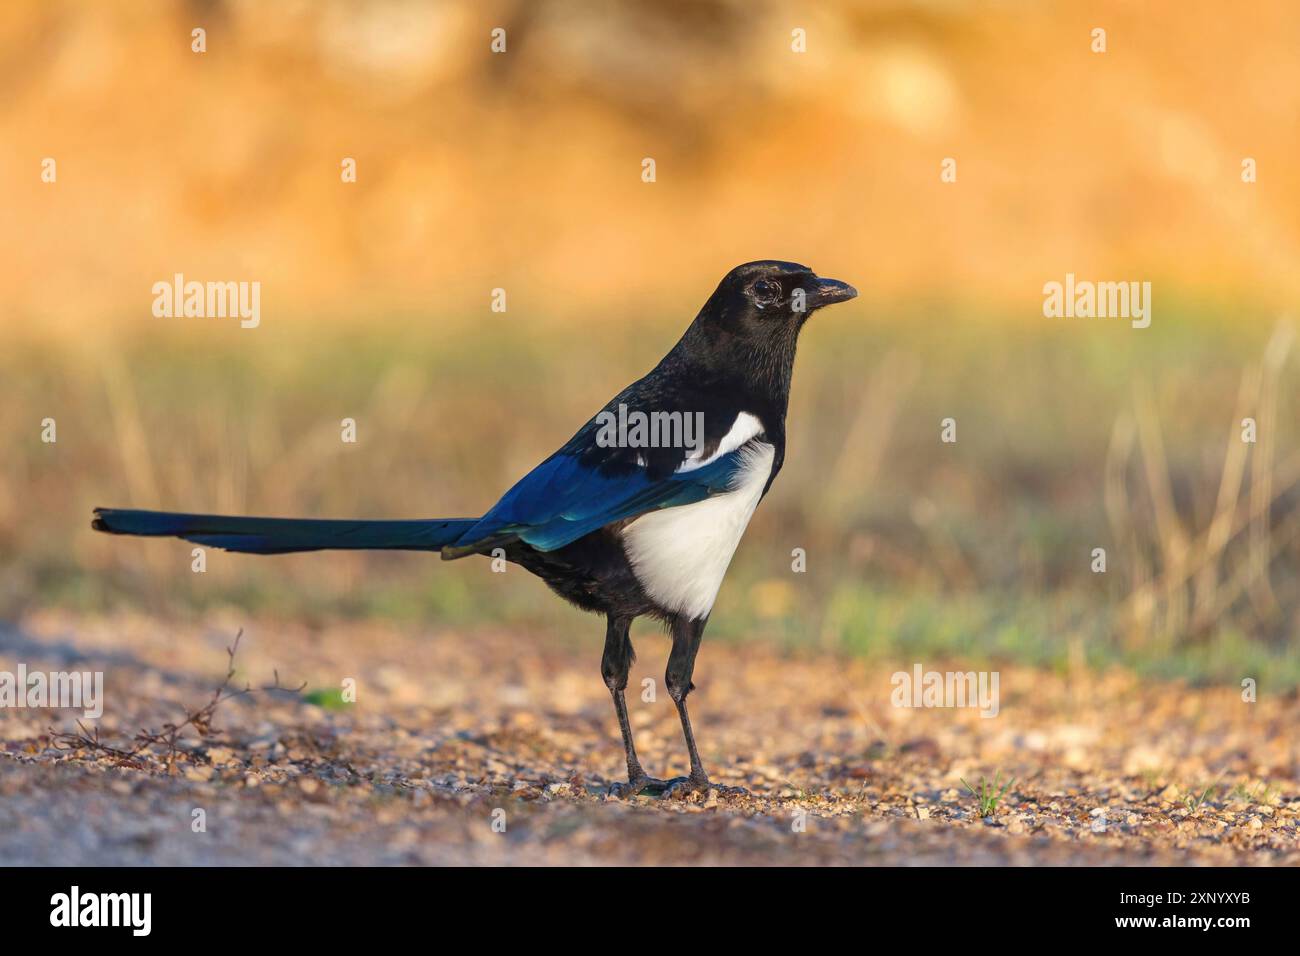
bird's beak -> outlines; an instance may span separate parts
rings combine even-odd
[[[813,279],[807,291],[808,306],[810,311],[829,305],[855,298],[859,294],[853,286],[838,280],[818,277]]]

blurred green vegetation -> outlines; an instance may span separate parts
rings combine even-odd
[[[1124,663],[1154,674],[1231,682],[1250,676],[1300,683],[1300,547],[1294,354],[1272,372],[1272,399],[1261,362],[1274,326],[1242,304],[1157,302],[1152,328],[1136,331],[1120,320],[1043,320],[1028,303],[1025,317],[975,314],[947,301],[898,306],[862,301],[818,316],[805,331],[796,370],[786,468],[748,530],[712,618],[710,636],[856,654],[1008,659],[1046,665]],[[426,315],[385,315],[365,329],[268,323],[255,332],[195,321],[105,342],[27,339],[1,354],[0,614],[13,618],[38,608],[137,609],[167,615],[231,606],[273,617],[382,616],[452,628],[508,626],[549,640],[594,641],[601,624],[565,606],[517,567],[496,575],[485,561],[444,562],[423,554],[311,554],[264,558],[208,552],[206,574],[192,573],[189,543],[96,536],[88,526],[95,505],[283,515],[396,517],[476,515],[672,345],[685,323],[636,314],[579,327],[505,315],[484,322],[440,321]],[[1224,501],[1220,481],[1245,408],[1274,446],[1248,445],[1240,494],[1229,504],[1240,528],[1214,547],[1210,570],[1194,559]],[[1266,474],[1269,509],[1262,525],[1247,528],[1251,491]],[[343,418],[357,420],[358,444],[339,440]],[[957,420],[957,443],[940,442],[940,421]],[[46,416],[57,420],[57,444],[39,440]],[[1090,569],[1096,546],[1107,549],[1107,573]],[[1267,557],[1262,583],[1250,570],[1260,547]],[[806,573],[791,571],[795,548],[806,552]]]

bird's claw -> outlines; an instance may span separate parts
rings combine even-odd
[[[707,794],[712,787],[706,775],[702,774],[693,774],[685,777],[677,777],[669,782],[663,796],[675,799],[688,797],[691,793]]]
[[[658,798],[683,796],[692,792],[707,793],[710,788],[707,778],[687,777],[677,777],[667,780],[653,778],[643,774],[629,779],[627,783],[617,782],[610,784],[607,792],[611,798],[626,799],[641,795]]]
[[[643,794],[651,796],[661,796],[668,786],[670,782],[649,777],[643,773],[629,778],[627,782],[615,782],[610,784],[607,792],[608,796],[618,799],[628,799]]]
[[[748,791],[743,788],[718,785],[711,783],[705,774],[697,774],[664,780],[643,775],[632,778],[627,782],[615,782],[610,785],[607,792],[609,797],[619,799],[628,799],[640,795],[658,798],[685,799],[695,792],[707,796],[711,791],[719,796],[749,796]]]
[[[674,778],[664,796],[675,798],[686,798],[694,792],[713,799],[721,797],[748,797],[752,795],[743,787],[721,785],[710,782],[707,776],[701,774],[687,777]]]

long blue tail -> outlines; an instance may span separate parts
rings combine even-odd
[[[92,528],[102,532],[127,535],[176,537],[201,545],[252,554],[273,554],[332,549],[368,549],[438,551],[461,536],[478,519],[378,520],[329,520],[218,516],[121,509],[96,508]]]

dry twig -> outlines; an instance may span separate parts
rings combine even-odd
[[[218,706],[229,699],[254,693],[281,690],[299,693],[306,687],[306,681],[292,689],[281,685],[278,671],[273,671],[274,683],[257,688],[246,683],[242,689],[232,689],[231,682],[236,672],[235,657],[243,632],[242,627],[227,650],[228,668],[222,684],[216,688],[208,702],[198,709],[186,711],[185,719],[179,722],[166,722],[160,730],[152,731],[144,727],[134,738],[135,746],[129,750],[108,745],[101,740],[97,728],[89,729],[79,720],[76,732],[50,731],[51,741],[56,748],[68,750],[84,749],[104,754],[120,761],[132,761],[151,748],[163,746],[168,773],[174,772],[180,739],[186,728],[192,728],[203,740],[219,732],[211,726]]]

